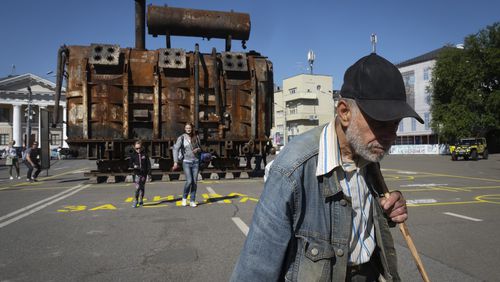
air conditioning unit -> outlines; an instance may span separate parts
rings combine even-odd
[[[309,115],[309,120],[317,120],[318,118],[318,116],[316,115]]]

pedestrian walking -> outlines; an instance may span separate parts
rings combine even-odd
[[[197,181],[199,169],[199,156],[201,152],[200,140],[194,131],[193,125],[190,123],[185,124],[185,133],[178,137],[173,149],[173,155],[174,161],[173,170],[178,170],[180,162],[181,163],[186,179],[183,192],[182,201],[181,205],[186,207],[188,194],[190,198],[190,207],[197,207],[196,199]]]
[[[5,164],[10,167],[9,168],[9,172],[10,180],[13,180],[14,178],[12,174],[13,167],[14,169],[15,167],[17,179],[21,179],[20,175],[19,160],[17,152],[17,150],[14,146],[15,144],[15,140],[13,140],[9,142],[8,146],[5,151],[5,156],[4,156],[6,160]]]
[[[131,155],[129,162],[129,167],[133,168],[134,174],[134,181],[136,189],[135,194],[135,199],[133,203],[133,207],[136,208],[143,205],[143,200],[145,192],[145,184],[148,176],[151,172],[151,166],[149,158],[142,145],[142,141],[136,141],[134,144],[134,150]]]

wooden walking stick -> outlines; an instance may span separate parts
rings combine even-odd
[[[415,261],[417,267],[421,275],[424,282],[431,282],[421,260],[417,250],[409,233],[408,227],[405,222],[398,224],[401,232],[406,242]],[[375,175],[376,180],[382,188],[385,197],[389,199],[390,193],[382,175],[382,174],[378,165],[375,165],[373,170]]]

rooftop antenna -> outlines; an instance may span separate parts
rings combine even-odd
[[[12,64],[11,69],[11,76],[14,76],[15,74],[15,70],[16,68],[14,64]]]
[[[313,72],[313,64],[315,59],[315,55],[313,51],[311,50],[310,49],[307,56],[310,68],[310,73],[312,76]]]
[[[372,33],[371,36],[372,49],[372,53],[376,53],[377,36],[375,33],[374,33]]]

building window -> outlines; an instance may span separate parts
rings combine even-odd
[[[425,114],[424,112],[424,119],[425,129],[428,130],[430,129],[430,113],[426,112]]]
[[[415,119],[411,119],[411,129],[412,131],[416,131],[416,120]]]
[[[317,91],[320,91],[321,89],[321,85],[317,85]]]
[[[404,132],[404,123],[402,120],[399,124],[398,131],[400,132]]]
[[[424,71],[423,75],[423,79],[426,81],[429,80],[429,74],[430,68],[425,68]]]
[[[297,107],[295,106],[291,107],[289,109],[289,114],[296,114],[297,112]]]
[[[295,94],[297,89],[296,87],[294,88],[289,89],[289,94]]]
[[[0,122],[10,122],[10,109],[8,108],[0,108]]]
[[[282,117],[283,115],[283,110],[279,110],[276,112],[276,116],[278,117]]]
[[[414,71],[410,71],[408,72],[402,73],[403,81],[404,81],[405,89],[407,97],[407,102],[414,110],[415,106],[415,76]]]
[[[58,134],[51,134],[50,137],[50,145],[60,145],[60,135]]]
[[[10,141],[9,134],[0,134],[0,145],[8,145],[9,141]]]
[[[289,135],[295,136],[293,135],[299,134],[298,124],[294,123],[293,123],[288,127],[288,131]]]

